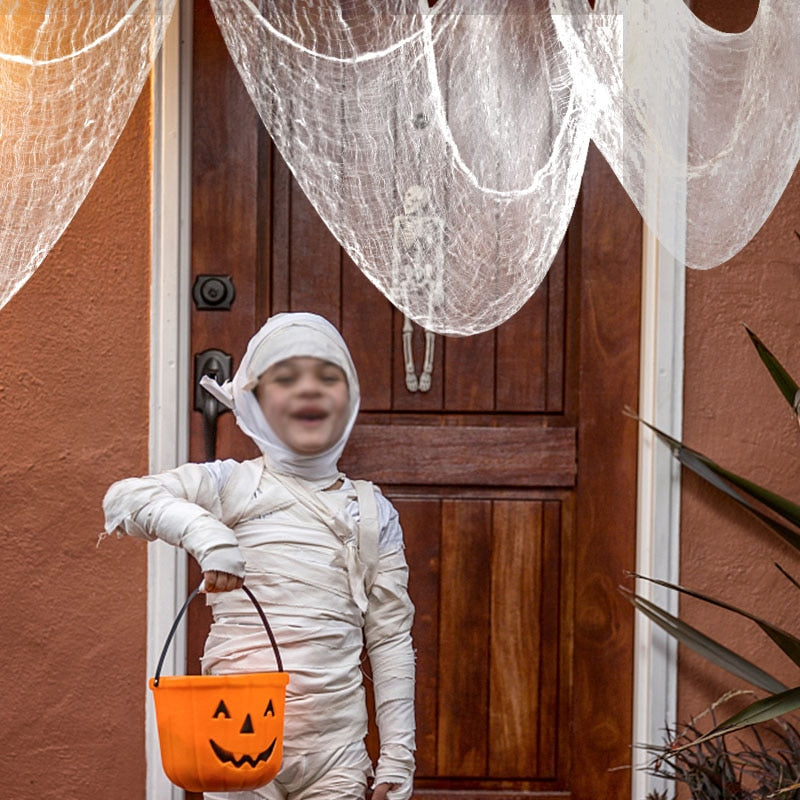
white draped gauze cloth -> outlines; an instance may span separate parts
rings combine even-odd
[[[677,259],[694,267],[712,267],[731,257],[753,237],[779,199],[800,155],[800,127],[797,123],[800,70],[795,44],[800,38],[800,4],[790,0],[762,0],[751,28],[733,35],[708,28],[679,0],[597,0],[593,10],[586,0],[440,0],[429,10],[425,0],[367,0],[357,3],[278,0],[258,6],[250,0],[211,0],[226,42],[258,111],[306,195],[360,268],[397,307],[425,327],[441,333],[470,334],[498,325],[520,307],[544,278],[572,214],[589,139],[593,137],[648,224]]]
[[[574,208],[589,141],[594,140],[654,233],[679,262],[705,269],[728,260],[755,235],[779,199],[800,157],[800,58],[800,4],[793,0],[760,0],[752,26],[732,35],[707,27],[679,0],[596,0],[593,10],[587,0],[440,0],[429,10],[427,0],[269,0],[210,0],[223,35],[258,112],[305,193],[361,270],[399,309],[431,331],[470,335],[498,325],[519,309],[541,283],[563,237]],[[162,35],[173,0],[74,0],[67,15],[54,0],[29,0],[0,22],[0,162],[4,183],[4,225],[0,235],[0,307],[36,268],[87,192],[125,120]]]
[[[800,158],[800,58],[796,55],[800,32],[800,4],[791,0],[760,0],[757,15],[747,30],[734,34],[719,32],[699,20],[681,0],[598,0],[592,13],[584,0],[552,0],[555,26],[569,59],[572,78],[582,93],[582,103],[596,109],[597,117],[592,137],[649,226],[675,258],[693,268],[712,268],[731,258],[754,237],[780,198]]]
[[[591,130],[592,112],[579,98],[549,11],[517,13],[520,3],[497,0],[478,6],[441,0],[432,14],[421,14],[416,0],[367,0],[357,3],[320,3],[309,0],[275,0],[261,13],[249,0],[212,0],[212,7],[242,79],[270,133],[306,195],[361,270],[402,311],[431,331],[466,334],[496,326],[520,308],[542,281],[560,245],[575,204]]]
[[[174,0],[17,0],[2,3],[0,18],[0,247],[0,309],[34,273],[79,208],[113,148],[139,96],[173,10]]]

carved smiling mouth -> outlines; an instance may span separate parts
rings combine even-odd
[[[277,739],[274,739],[267,749],[258,754],[255,758],[247,754],[242,755],[238,760],[233,753],[221,747],[211,738],[209,742],[217,757],[222,763],[230,763],[237,768],[241,768],[244,764],[248,764],[254,768],[261,762],[265,762],[269,759],[274,749]]]

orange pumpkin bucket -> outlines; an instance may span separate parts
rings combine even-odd
[[[170,781],[190,792],[247,790],[263,786],[274,778],[280,767],[282,758],[285,691],[290,676],[283,669],[280,653],[266,617],[257,600],[246,586],[242,587],[253,603],[264,625],[275,655],[278,672],[160,677],[160,673],[166,653],[187,607],[201,589],[199,585],[186,600],[169,633],[158,663],[155,677],[148,682],[153,692],[163,769]]]

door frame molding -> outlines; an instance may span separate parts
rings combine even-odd
[[[671,177],[671,170],[661,168],[662,153],[652,149],[647,151],[644,193],[645,214],[672,244],[672,254],[661,244],[646,223],[643,227],[639,413],[642,418],[677,439],[682,439],[685,317],[686,181]],[[636,569],[639,574],[674,583],[679,583],[680,556],[681,467],[666,444],[640,424],[637,476],[637,534]],[[634,700],[632,798],[643,797],[656,790],[666,792],[670,782],[648,774],[644,768],[650,758],[640,745],[663,743],[666,725],[674,728],[677,721],[678,650],[676,641],[638,612],[635,621],[634,656]],[[670,136],[673,148],[682,152],[684,165],[688,158],[688,89],[675,115],[673,108]],[[636,591],[675,616],[679,612],[676,593],[645,581],[637,581]],[[674,77],[688,86],[688,66],[684,65],[683,73]],[[636,70],[636,60],[626,64],[626,70]]]
[[[645,224],[643,235],[639,416],[680,440],[682,431],[685,298],[685,268],[662,247],[651,230]],[[638,446],[637,493],[636,572],[640,574],[675,583],[679,581],[681,469],[667,445],[640,424]],[[677,642],[638,612],[635,617],[634,648],[634,666],[632,798],[644,797],[655,790],[666,791],[669,782],[646,773],[644,768],[651,757],[641,744],[657,744],[663,741],[665,725],[675,726],[677,714],[677,683],[678,667]],[[636,591],[672,614],[678,614],[675,593],[647,582],[637,581]]]
[[[190,352],[190,286],[191,240],[190,219],[191,171],[191,47],[192,3],[179,0],[153,71],[153,158],[152,239],[149,470],[162,471],[187,461],[188,455]],[[650,230],[644,227],[639,412],[642,418],[679,437],[682,425],[685,282],[683,266],[665,252]],[[668,580],[677,580],[679,559],[680,471],[668,451],[647,430],[640,430],[637,475],[637,571]],[[658,785],[639,768],[647,759],[636,743],[660,741],[665,721],[675,722],[677,699],[677,649],[651,624],[637,614],[635,634],[632,797],[641,797]],[[185,552],[157,541],[148,546],[147,635],[147,671],[152,675],[166,634],[187,593]],[[170,783],[162,770],[152,702],[147,691],[146,746],[148,800],[182,800],[184,792]],[[165,670],[177,674],[185,670],[185,642],[178,637],[166,660]],[[676,601],[667,596],[655,598],[670,610]],[[653,595],[651,586],[637,587],[641,593]]]
[[[192,1],[178,0],[152,73],[153,110],[151,286],[149,441],[149,472],[165,471],[188,460],[189,426],[190,334],[190,274],[191,240],[189,206],[191,187],[191,38],[184,35],[192,28]],[[187,596],[187,561],[185,552],[158,540],[148,545],[147,626],[147,674],[153,676],[160,652],[173,621]],[[185,793],[169,781],[162,769],[154,707],[147,690],[145,743],[146,755],[146,800],[183,800]],[[163,664],[166,674],[184,674],[186,657],[185,636],[176,638]]]

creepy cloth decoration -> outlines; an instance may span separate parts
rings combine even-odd
[[[427,0],[364,0],[358,3],[277,0],[259,8],[250,0],[210,0],[220,28],[249,93],[275,143],[314,207],[360,269],[406,316],[436,333],[471,334],[496,326],[520,308],[542,281],[562,240],[574,207],[590,139],[596,143],[649,226],[678,262],[707,269],[729,259],[755,235],[781,195],[800,157],[800,62],[795,53],[800,30],[800,4],[793,0],[760,0],[754,23],[740,34],[721,33],[700,21],[682,0],[596,0],[550,0],[540,3],[511,0],[439,0],[429,9]],[[398,255],[397,229],[411,190],[427,196],[428,238],[443,245]]]
[[[472,334],[497,326],[521,307],[543,280],[572,216],[590,139],[596,143],[649,226],[678,262],[705,269],[729,259],[752,238],[777,203],[800,157],[800,61],[795,54],[800,31],[800,4],[794,0],[760,0],[754,22],[739,34],[722,33],[701,22],[681,0],[573,0],[439,0],[429,9],[427,0],[363,0],[357,3],[309,0],[210,0],[225,41],[258,112],[306,195],[359,268],[407,317],[436,333]],[[0,161],[3,219],[0,229],[0,307],[29,277],[68,223],[108,155],[142,86],[175,0],[25,0],[0,18]],[[425,195],[427,208],[421,215],[407,209],[409,198]]]
[[[232,380],[220,386],[210,376],[202,376],[201,385],[227,407],[232,409],[238,425],[257,445],[264,454],[270,469],[278,474],[295,476],[322,488],[335,482],[339,476],[337,464],[357,417],[360,400],[360,392],[356,371],[346,344],[336,328],[320,315],[304,313],[283,313],[273,316],[250,340],[243,358]],[[317,455],[301,455],[288,448],[273,431],[264,417],[253,391],[261,375],[273,365],[288,358],[311,356],[330,362],[342,369],[347,379],[349,394],[349,418],[342,436],[329,450]]]
[[[3,3],[0,18],[0,230],[0,309],[37,269],[76,213],[113,149],[140,94],[173,13],[175,0],[13,0]]]

